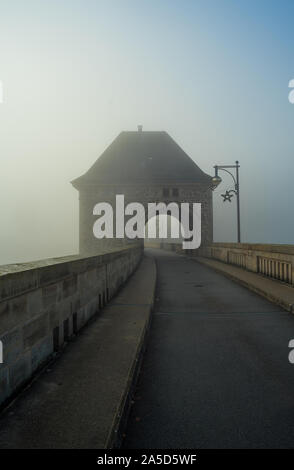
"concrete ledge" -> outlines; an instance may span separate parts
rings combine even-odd
[[[155,263],[152,258],[144,257],[139,267],[122,290],[78,336],[75,340],[69,343],[60,358],[37,378],[2,414],[0,418],[0,448],[73,448],[109,448],[119,446],[121,427],[127,415],[132,391],[139,367],[150,321],[156,285],[156,272]]]
[[[81,273],[87,272],[100,266],[103,266],[121,258],[132,252],[142,252],[142,247],[133,245],[105,253],[89,256],[74,255],[65,257],[53,258],[31,262],[5,265],[0,265],[0,302],[55,283],[59,281],[66,280]]]
[[[270,253],[283,253],[287,254],[292,255],[294,254],[294,245],[284,244],[273,244],[251,243],[230,243],[218,242],[214,242],[210,247],[230,248],[242,250],[259,251],[264,251]]]
[[[192,259],[223,274],[233,280],[238,282],[253,291],[259,294],[282,307],[289,312],[294,312],[294,288],[276,280],[272,280],[255,273],[246,271],[244,269],[218,261],[201,257],[193,257]]]

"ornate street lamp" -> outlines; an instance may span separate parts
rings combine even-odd
[[[241,241],[240,222],[240,202],[239,179],[239,170],[240,166],[237,160],[235,165],[214,165],[215,171],[215,175],[212,179],[212,189],[214,190],[222,181],[218,174],[218,170],[222,170],[231,175],[233,179],[234,183],[234,189],[227,190],[224,194],[220,194],[223,198],[223,202],[230,202],[235,193],[237,200],[237,223],[238,239],[238,243],[242,242]],[[227,169],[229,168],[235,170],[235,176]]]

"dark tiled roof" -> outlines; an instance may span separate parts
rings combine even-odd
[[[135,132],[121,132],[118,136],[102,154],[88,171],[83,175],[71,183],[78,189],[86,184],[105,183],[121,184],[144,182],[147,183],[192,183],[199,182],[209,184],[211,177],[204,173],[193,161],[166,132],[154,132],[139,131]]]

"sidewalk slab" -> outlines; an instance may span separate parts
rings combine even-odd
[[[263,296],[272,302],[277,304],[289,312],[294,313],[294,288],[279,281],[270,279],[256,273],[245,270],[236,266],[223,263],[219,261],[202,257],[190,258],[223,274],[233,280],[243,285],[249,289]]]
[[[155,262],[152,258],[144,257],[140,265],[122,290],[76,338],[66,346],[64,353],[36,379],[0,416],[0,449],[32,448],[53,449],[60,448],[83,449],[92,448],[99,449],[116,447],[119,443],[121,423],[125,420],[130,401],[131,392],[138,372],[150,321],[155,292],[156,276]]]

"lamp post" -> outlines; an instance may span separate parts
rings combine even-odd
[[[223,197],[223,202],[230,201],[235,193],[237,200],[237,225],[238,243],[242,242],[241,241],[240,218],[240,201],[239,178],[239,170],[240,166],[237,160],[235,165],[214,165],[215,171],[215,175],[212,179],[213,187],[213,191],[223,180],[219,177],[218,172],[220,170],[224,171],[229,174],[230,174],[233,179],[235,189],[227,190],[224,194],[220,195]],[[235,177],[232,172],[227,169],[235,169]]]

